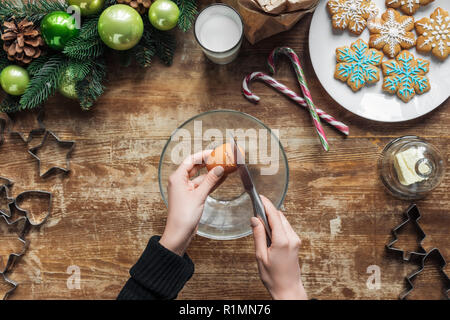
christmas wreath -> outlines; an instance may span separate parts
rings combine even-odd
[[[129,65],[134,59],[141,67],[148,68],[155,56],[162,60],[166,65],[171,65],[176,45],[174,35],[168,31],[176,26],[183,31],[189,30],[197,13],[196,0],[126,0],[69,0],[65,1],[47,0],[1,0],[0,5],[0,23],[1,27],[0,54],[0,85],[7,94],[0,104],[0,111],[9,113],[39,107],[52,95],[58,91],[66,97],[78,100],[83,110],[88,110],[104,92],[107,69],[104,58],[111,50],[118,51],[124,64]]]

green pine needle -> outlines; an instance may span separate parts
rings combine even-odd
[[[44,102],[55,92],[59,85],[61,79],[68,64],[68,60],[61,54],[55,54],[49,58],[35,74],[32,78],[25,93],[22,96],[20,100],[21,109],[31,109],[38,106]]]
[[[78,38],[71,39],[66,45],[63,51],[64,54],[70,58],[75,59],[81,60],[88,59],[94,59],[100,56],[104,53],[104,47],[103,43],[100,38],[93,38],[85,40],[81,39],[77,37]]]
[[[106,67],[105,63],[103,59],[99,59],[91,65],[90,71],[86,77],[81,81],[78,82],[76,86],[77,95],[80,102],[81,108],[84,110],[88,110],[103,93],[105,88],[103,82],[106,76]]]
[[[144,46],[150,49],[154,48],[155,53],[165,64],[170,66],[172,64],[175,51],[176,47],[176,43],[174,35],[168,32],[164,32],[156,29],[150,23],[144,22],[144,33],[141,42]]]
[[[178,22],[178,26],[182,31],[186,32],[191,28],[196,16],[198,13],[196,0],[175,0],[175,2],[179,8],[180,10],[180,16]]]
[[[70,69],[73,79],[71,80],[77,81],[75,82],[81,81],[86,78],[91,71],[92,67],[95,62],[92,60],[76,60],[72,59],[70,60],[69,60],[67,68]]]
[[[156,52],[155,48],[153,46],[149,47],[147,47],[141,44],[138,44],[135,48],[134,53],[135,51],[135,58],[138,64],[143,67],[147,68],[151,66],[152,60]]]
[[[12,17],[19,19],[27,18],[28,20],[33,22],[37,22],[41,21],[44,16],[49,13],[55,11],[66,11],[68,5],[64,2],[62,3],[58,1],[50,0],[30,0],[24,3],[26,1],[4,0],[0,0],[0,21],[8,20]]]
[[[6,96],[0,103],[0,112],[11,113],[16,112],[20,110],[20,105],[19,103],[20,97],[17,96],[7,95]]]
[[[49,55],[43,55],[31,62],[27,68],[27,70],[30,76],[33,76],[37,74],[43,67],[50,57]]]
[[[6,67],[10,64],[10,61],[8,60],[6,52],[3,49],[3,41],[0,40],[0,72]]]
[[[84,20],[82,24],[78,38],[88,40],[86,39],[91,39],[97,37],[98,37],[98,17],[97,17],[86,20]]]

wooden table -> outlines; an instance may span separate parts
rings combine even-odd
[[[290,31],[267,39],[253,46],[246,42],[237,61],[225,66],[214,65],[207,60],[196,43],[192,31],[185,34],[177,32],[178,47],[173,67],[165,67],[158,60],[149,71],[137,67],[121,68],[111,62],[108,89],[92,111],[82,112],[76,103],[58,96],[51,99],[46,106],[45,125],[64,139],[77,140],[71,163],[72,171],[69,177],[58,175],[46,180],[39,178],[36,163],[26,151],[26,147],[19,139],[7,135],[5,144],[0,149],[0,174],[17,181],[12,191],[14,196],[23,190],[42,189],[54,192],[53,211],[46,225],[33,229],[28,236],[30,243],[28,251],[10,276],[21,284],[12,299],[114,299],[128,278],[128,270],[136,261],[152,235],[162,234],[167,211],[158,188],[158,163],[163,146],[173,130],[185,120],[201,112],[218,109],[231,109],[245,112],[258,118],[272,128],[280,129],[281,141],[286,150],[290,168],[289,188],[284,205],[287,217],[303,241],[300,253],[303,281],[310,296],[322,299],[395,299],[404,290],[404,277],[418,267],[385,255],[385,246],[391,238],[390,230],[402,221],[409,202],[397,200],[386,193],[378,176],[377,163],[381,150],[393,138],[404,135],[419,135],[438,146],[448,162],[450,142],[450,100],[421,119],[397,124],[384,124],[365,120],[343,109],[324,90],[315,76],[309,57],[308,36],[311,14]],[[229,241],[216,241],[197,237],[187,251],[195,263],[196,272],[178,297],[184,299],[270,299],[258,276],[252,237]],[[327,153],[323,152],[316,136],[308,113],[260,82],[251,86],[262,99],[259,105],[250,104],[241,94],[241,83],[244,76],[253,71],[265,70],[267,57],[272,48],[280,45],[290,46],[300,54],[316,104],[350,126],[351,135],[346,139],[330,127],[324,126],[332,149]],[[427,234],[424,244],[426,250],[437,246],[446,258],[450,259],[449,241],[450,207],[450,169],[443,182],[428,198],[417,202],[423,214],[421,225]],[[436,280],[436,270],[430,267],[422,279],[423,290],[416,290],[416,298],[436,297],[436,288],[429,284]],[[369,290],[366,284],[369,274],[366,269],[372,265],[380,266],[382,288]],[[290,65],[285,60],[280,66],[277,77],[292,88],[298,89]],[[81,274],[81,289],[67,289],[68,266],[79,266]],[[414,236],[404,243],[414,250]]]

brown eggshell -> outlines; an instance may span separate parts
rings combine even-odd
[[[237,170],[237,166],[235,162],[234,155],[234,149],[229,142],[214,149],[211,154],[208,158],[206,162],[206,166],[208,171],[212,170],[217,166],[222,166],[224,169],[224,174],[229,174]],[[241,153],[244,154],[243,149],[239,146]]]

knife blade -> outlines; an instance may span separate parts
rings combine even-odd
[[[241,152],[239,148],[235,139],[233,137],[232,141],[233,141],[232,145],[234,146],[234,159],[238,169],[239,174],[244,186],[244,188],[249,195],[251,199],[253,207],[254,216],[260,218],[265,228],[266,234],[267,246],[271,246],[271,230],[268,222],[266,213],[261,199],[254,185],[253,180],[246,164],[245,163],[245,157]]]

